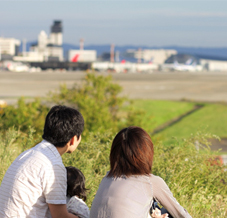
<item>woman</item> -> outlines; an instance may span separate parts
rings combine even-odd
[[[90,213],[90,218],[145,218],[150,217],[149,212],[153,202],[153,199],[155,199],[168,210],[169,213],[175,218],[192,218],[183,207],[179,205],[179,204],[173,196],[170,190],[162,178],[151,174],[153,158],[153,144],[149,135],[141,128],[132,126],[121,130],[115,137],[112,144],[110,155],[110,170],[103,179],[93,201]],[[166,217],[166,214],[159,217],[162,218]]]

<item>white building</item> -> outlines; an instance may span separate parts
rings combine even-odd
[[[54,21],[54,23],[51,27],[51,30],[50,37],[42,30],[38,36],[38,40],[37,43],[32,45],[29,52],[23,52],[23,56],[18,56],[14,57],[14,61],[32,62],[54,61],[62,61],[64,60],[63,56],[62,39],[63,41],[62,30],[62,25],[61,21]]]
[[[80,49],[82,50],[69,50],[68,53],[68,61],[71,62],[92,62],[96,61],[97,57],[97,52],[94,50],[86,50]]]
[[[41,62],[45,61],[43,54],[36,52],[30,51],[28,52],[23,52],[23,56],[14,56],[13,59],[14,61],[25,62]]]
[[[118,73],[132,73],[145,72],[150,73],[154,71],[154,70],[158,70],[158,66],[157,64],[145,63],[141,63],[123,62],[119,63],[109,62],[93,62],[92,65],[92,69],[100,71],[112,71]]]
[[[160,49],[143,49],[145,50],[140,49],[136,51],[134,51],[134,57],[138,59],[138,62],[142,62],[143,59],[143,62],[151,62],[157,64],[163,64],[165,60],[171,56],[172,55],[177,54],[177,52],[176,50]]]
[[[5,54],[14,56],[15,54],[16,56],[19,50],[19,47],[21,43],[20,40],[19,40],[12,38],[6,38],[0,37],[0,54]]]
[[[206,59],[202,59],[200,60],[201,64],[205,67],[203,68],[206,69],[209,71],[227,71],[227,61],[219,60],[212,60]]]

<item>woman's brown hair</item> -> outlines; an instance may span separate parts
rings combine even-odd
[[[132,126],[127,128],[122,129],[115,137],[112,144],[110,155],[110,171],[108,176],[119,177],[123,175],[127,176],[134,175],[149,175],[151,172],[153,160],[153,155],[154,153],[153,148],[153,144],[149,135],[146,131],[139,127]]]

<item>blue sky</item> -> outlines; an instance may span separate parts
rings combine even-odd
[[[194,0],[189,1],[185,0],[180,0],[176,1],[170,0],[167,1],[159,0],[154,1],[150,0],[129,0],[125,1],[113,0],[104,0],[100,1],[96,0],[66,0],[62,1],[50,0],[29,0],[25,1],[17,0],[0,0],[0,36],[17,38],[21,40],[25,38],[29,41],[35,41],[40,31],[44,30],[49,34],[51,25],[54,19],[58,19],[62,20],[64,29],[63,42],[78,45],[80,37],[85,39],[85,45],[98,44],[133,45],[160,46],[176,45],[181,46],[206,47],[227,47],[227,0],[220,1]]]

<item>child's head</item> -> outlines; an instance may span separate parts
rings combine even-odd
[[[67,196],[71,197],[73,196],[77,196],[85,201],[86,201],[86,191],[87,189],[85,187],[85,178],[82,172],[78,169],[74,167],[70,166],[68,167],[66,167],[67,173]]]

